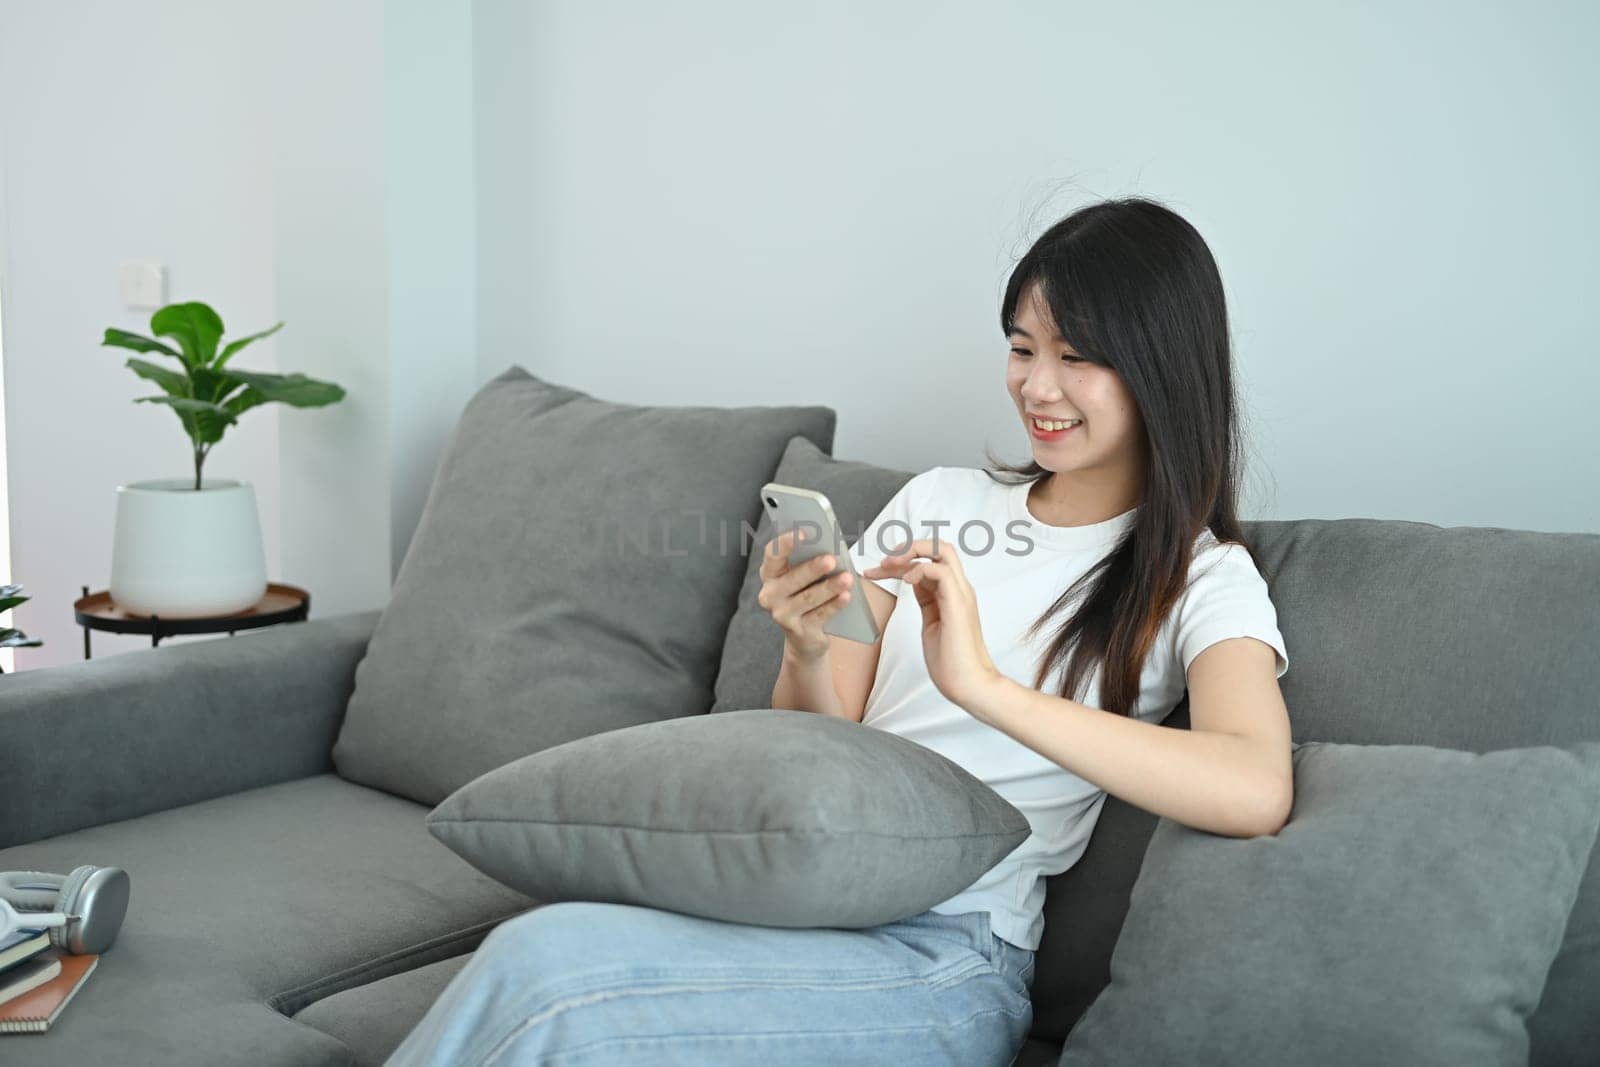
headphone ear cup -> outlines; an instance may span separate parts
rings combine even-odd
[[[0,894],[22,915],[32,912],[59,912],[68,916],[68,921],[60,926],[47,928],[52,945],[72,954],[99,954],[111,947],[120,929],[129,902],[130,884],[128,874],[121,868],[80,865],[67,875],[36,871],[0,872]]]
[[[65,951],[74,951],[69,947],[82,922],[82,918],[73,918],[82,915],[78,905],[82,898],[82,890],[88,878],[97,869],[91,865],[79,865],[63,878],[53,909],[69,916],[67,923],[50,929],[50,936],[53,944]]]
[[[125,916],[129,900],[130,880],[123,868],[81,865],[64,878],[54,909],[73,917],[65,925],[51,929],[52,942],[65,951],[75,954],[101,954],[113,944]]]

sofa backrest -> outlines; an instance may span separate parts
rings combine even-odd
[[[744,569],[737,610],[727,628],[711,712],[768,707],[782,665],[784,634],[756,600],[762,584],[760,570],[766,549],[776,532],[769,516],[763,510]],[[802,437],[789,441],[771,481],[819,491],[827,496],[847,546],[854,546],[862,532],[899,488],[913,476],[912,472],[886,468],[862,461],[838,460]]]
[[[472,397],[444,449],[420,521],[355,678],[354,690],[332,756],[338,772],[347,779],[431,805],[483,773],[528,754],[603,731],[708,711],[726,630],[744,574],[740,526],[753,530],[762,510],[759,494],[792,436],[831,450],[836,414],[825,406],[769,407],[650,406],[613,403],[538,378],[514,364]]]
[[[1295,740],[1377,744],[1418,744],[1475,751],[1600,740],[1600,535],[1435,525],[1399,520],[1346,519],[1246,522],[1244,534],[1259,556],[1293,665],[1281,680]],[[1045,930],[1034,987],[1036,1035],[1060,1041],[1109,979],[1109,963],[1155,817],[1108,795],[1089,847],[1077,865],[1048,881]],[[1600,1048],[1600,1017],[1592,998],[1600,983],[1600,854],[1594,851],[1540,1007],[1530,1022],[1534,1064],[1583,1061],[1579,1050]],[[1165,722],[1188,728],[1187,696]],[[1485,827],[1486,833],[1515,831],[1510,827]]]
[[[1600,739],[1600,537],[1380,520],[1247,521],[1243,531],[1259,556],[1293,665],[1281,680],[1295,740],[1380,744],[1421,744],[1475,751]],[[1156,817],[1108,795],[1087,851],[1071,869],[1047,880],[1046,920],[1033,989],[1036,1037],[1060,1041],[1109,980],[1109,962]],[[1600,1048],[1600,1012],[1593,1011],[1592,991],[1600,987],[1600,849],[1595,849],[1531,1032],[1534,1064],[1582,1062],[1581,1050]],[[738,611],[728,629],[713,711],[765,705],[777,677],[782,636],[756,604],[759,559],[748,562]],[[828,492],[848,541],[912,473],[831,457],[800,439],[786,448],[775,479]],[[1167,726],[1189,728],[1187,695],[1164,721]],[[758,544],[772,533],[763,516]]]

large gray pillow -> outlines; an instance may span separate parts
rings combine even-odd
[[[420,521],[355,677],[355,687],[332,755],[342,777],[431,805],[478,775],[520,756],[598,732],[708,711],[724,638],[744,570],[739,534],[754,529],[761,511],[759,488],[773,476],[787,441],[798,433],[824,451],[832,447],[836,416],[830,407],[641,406],[608,402],[540,379],[514,364],[481,388],[468,404],[444,450]]]
[[[717,919],[769,926],[865,928],[919,914],[969,886],[1025,840],[1031,829],[1022,813],[958,764],[922,745],[868,726],[800,710],[763,708],[657,721],[565,743],[495,769],[454,792],[425,818],[431,833],[474,866],[511,888],[543,901],[581,900],[636,904]]]
[[[760,570],[765,550],[776,531],[763,508],[748,557],[736,611],[728,627],[711,712],[768,707],[781,668],[784,634],[756,599],[761,587]],[[866,527],[913,474],[860,461],[835,459],[802,436],[789,441],[771,481],[824,492],[829,497],[847,546],[853,547]]]
[[[1447,1067],[1528,1063],[1527,1018],[1538,1004],[1600,825],[1600,743],[1470,752],[1411,745],[1355,745],[1312,742],[1294,745],[1295,800],[1289,823],[1276,835],[1239,839],[1205,833],[1161,817],[1149,844],[1111,960],[1111,980],[1068,1035],[1061,1065],[1279,1064]]]

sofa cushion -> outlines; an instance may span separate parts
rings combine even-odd
[[[966,888],[1024,841],[1031,829],[1024,815],[980,780],[947,757],[907,739],[843,719],[794,709],[739,710],[645,724],[563,744],[495,769],[455,792],[426,817],[435,836],[490,876],[535,898],[635,904],[726,921],[781,927],[869,927],[921,913]]]
[[[1237,838],[1206,833],[1162,817],[1149,844],[1111,961],[1111,981],[1066,1038],[1062,1065],[1227,1063],[1239,1067],[1282,1064],[1290,1048],[1294,1062],[1435,1065],[1527,1063],[1527,1019],[1539,1000],[1600,825],[1600,743],[1473,753],[1424,746],[1309,743],[1294,745],[1295,801],[1289,821],[1277,835]]]
[[[1537,745],[1600,741],[1600,659],[1591,650],[1600,620],[1600,535],[1524,531],[1489,527],[1445,527],[1400,520],[1308,520],[1243,522],[1245,537],[1260,557],[1285,640],[1302,653],[1281,683],[1297,739],[1362,744],[1419,744],[1477,752]],[[1069,870],[1048,880],[1044,936],[1037,958],[1035,1035],[1059,1041],[1106,984],[1111,955],[1156,817],[1109,795],[1085,855]],[[1600,1013],[1593,1010],[1594,990],[1600,989],[1600,849],[1593,853],[1542,1000],[1530,1023],[1533,1067],[1582,1062],[1600,1043]],[[1168,727],[1189,727],[1187,697],[1164,722]]]
[[[288,1018],[322,997],[472,951],[498,923],[541,903],[483,876],[426,832],[426,807],[327,774],[265,787],[0,850],[0,869],[67,872],[80,863],[121,866],[130,874],[130,904],[116,939],[49,1033],[0,1038],[0,1062],[16,1054],[32,1067],[81,1067],[88,1064],[160,1064],[164,1067],[343,1067],[351,1053],[335,1039]]]
[[[764,553],[776,532],[766,511],[762,508],[753,546],[748,556],[736,611],[727,629],[711,712],[769,707],[781,666],[784,634],[756,599],[762,585],[760,573]],[[879,514],[892,496],[914,474],[858,461],[835,459],[804,437],[790,439],[771,481],[821,491],[829,498],[846,544],[853,547],[869,523]]]
[[[825,407],[638,406],[610,402],[538,379],[516,364],[486,384],[469,402],[444,451],[416,531],[362,661],[333,756],[340,775],[432,806],[477,775],[525,754],[607,730],[709,710],[718,662],[744,568],[738,545],[760,518],[759,488],[772,477],[789,437],[802,434],[823,450],[831,449],[836,413]]]
[[[294,1020],[332,1036],[351,1050],[355,1067],[382,1067],[460,970],[472,959],[471,952],[413,968],[319,999],[294,1015]]]

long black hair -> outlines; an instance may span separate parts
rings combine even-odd
[[[1229,324],[1220,272],[1207,245],[1194,227],[1170,208],[1144,197],[1126,197],[1084,206],[1047,228],[1012,270],[1000,308],[1002,331],[1010,337],[1019,301],[1038,287],[1060,334],[1082,357],[1116,372],[1138,404],[1146,433],[1144,494],[1130,528],[1116,546],[1058,597],[1027,631],[1030,638],[1088,587],[1082,603],[1057,630],[1037,668],[1033,688],[1042,689],[1046,678],[1065,662],[1059,695],[1081,700],[1081,685],[1097,664],[1103,665],[1098,706],[1116,714],[1131,714],[1138,699],[1142,669],[1165,619],[1184,591],[1197,537],[1208,527],[1219,541],[1243,543],[1260,571],[1260,560],[1245,542],[1236,512],[1244,439],[1238,425]],[[1044,480],[1052,473],[1034,460],[1015,466],[990,455],[990,478],[1008,485]]]

